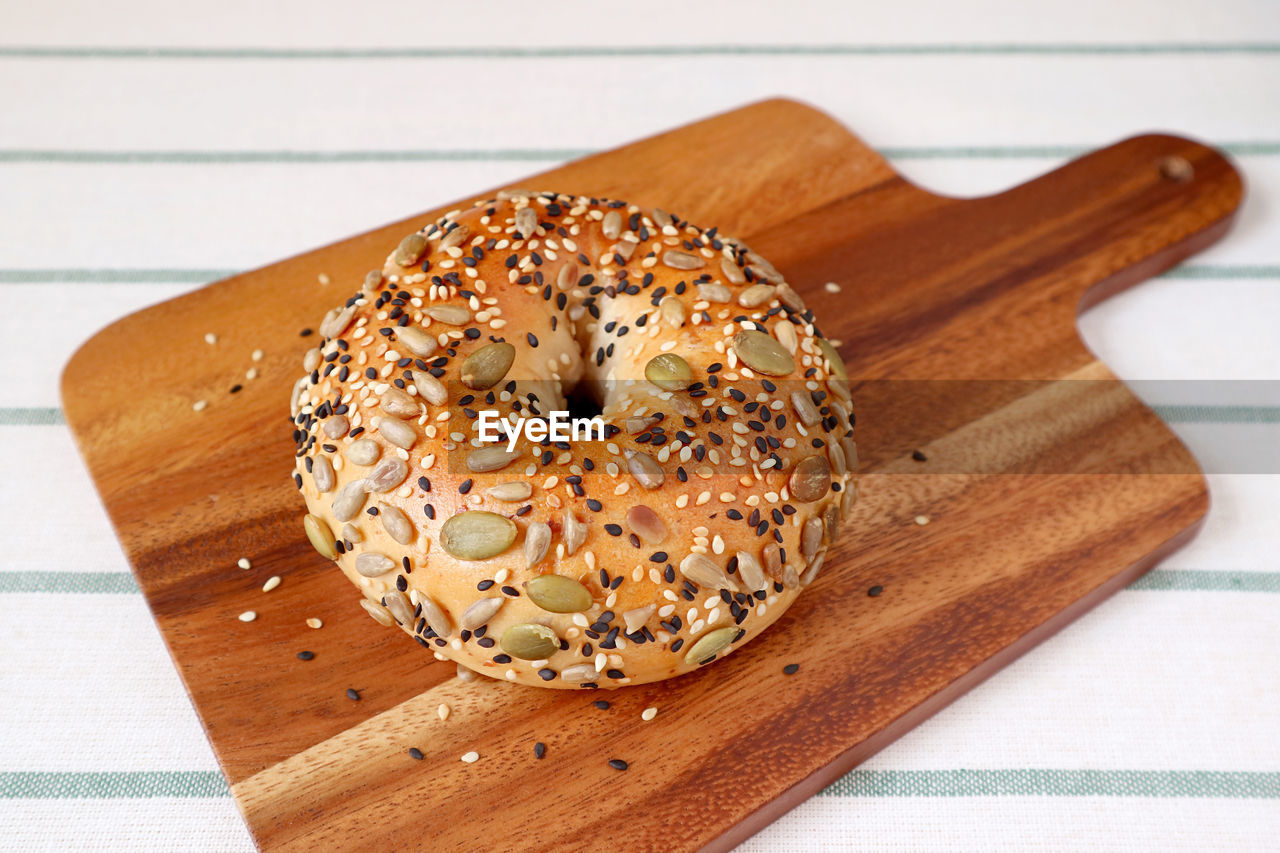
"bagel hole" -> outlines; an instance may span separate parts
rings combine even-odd
[[[593,418],[602,416],[603,411],[602,404],[603,397],[600,392],[599,383],[583,379],[566,397],[566,406],[571,418]]]

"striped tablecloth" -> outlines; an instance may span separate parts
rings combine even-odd
[[[0,498],[8,532],[0,572],[0,843],[14,850],[246,850],[253,847],[58,411],[58,371],[81,340],[121,315],[239,271],[575,157],[775,93],[799,97],[827,109],[885,152],[907,176],[941,191],[979,195],[1023,181],[1081,151],[1149,128],[1181,132],[1218,144],[1235,155],[1251,186],[1236,232],[1190,264],[1093,309],[1081,322],[1086,341],[1123,377],[1136,380],[1210,469],[1213,508],[1203,533],[1191,547],[745,844],[743,850],[1278,849],[1280,840],[1280,394],[1263,380],[1280,380],[1280,5],[1263,0],[1010,3],[601,3],[347,4],[229,0],[189,7],[149,0],[45,0],[0,7],[0,369]]]

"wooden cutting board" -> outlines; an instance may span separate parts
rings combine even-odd
[[[365,615],[346,579],[306,544],[294,487],[287,396],[309,342],[298,335],[407,232],[446,207],[224,281],[127,317],[94,336],[72,359],[62,381],[66,416],[249,827],[261,849],[725,849],[754,833],[1190,540],[1208,508],[1205,480],[1183,444],[1080,343],[1074,322],[1080,309],[1173,265],[1224,234],[1242,195],[1241,179],[1221,154],[1186,139],[1153,135],[1129,139],[1013,190],[982,199],[943,198],[914,186],[834,120],[804,105],[772,99],[520,181],[521,186],[614,197],[661,207],[743,238],[785,272],[837,340],[853,378],[863,495],[820,579],[765,636],[694,676],[610,693],[608,711],[591,706],[598,695],[539,690],[495,682],[463,684],[400,632],[381,629]],[[244,380],[255,347],[265,351],[258,379]],[[271,574],[284,580],[269,594],[260,589]],[[547,744],[546,759],[534,760],[534,741]],[[626,773],[607,766],[614,757],[630,762]]]

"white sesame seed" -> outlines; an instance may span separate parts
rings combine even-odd
[[[256,362],[261,360],[264,356],[264,351],[260,349],[255,349],[251,355],[252,360]]]
[[[447,720],[450,714],[451,710],[449,705],[442,703],[437,707],[437,713],[441,721]]]
[[[465,763],[475,763],[480,757],[478,752],[474,751],[470,751],[461,756],[461,760]]]
[[[238,567],[242,569],[246,570],[250,569],[252,565],[249,559],[245,558],[240,558],[237,562]]]
[[[642,720],[649,721],[655,718],[659,710],[655,707],[649,707],[644,710],[641,715]]]
[[[208,405],[206,400],[199,400],[192,404],[192,409],[197,412],[203,411]]]
[[[253,621],[258,617],[255,611],[250,610],[242,613],[238,617],[240,621],[248,623]]]
[[[319,618],[311,617],[306,619],[306,623],[310,628],[317,629],[321,628],[323,623]]]
[[[834,282],[827,282],[824,286],[825,290],[830,293],[837,293],[841,291],[840,285]]]
[[[917,515],[914,519],[916,524],[922,526],[927,525],[930,521],[929,517],[924,515]]]
[[[268,592],[273,590],[280,585],[282,579],[278,576],[272,576],[263,584],[262,591],[264,592]]]
[[[212,345],[217,343],[218,338],[216,334],[210,332],[205,334],[204,339],[206,343]]]

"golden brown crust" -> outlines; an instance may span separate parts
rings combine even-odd
[[[307,535],[363,591],[365,608],[383,624],[397,624],[437,654],[489,676],[540,686],[571,688],[645,683],[686,672],[737,647],[773,622],[813,578],[856,492],[846,379],[833,349],[820,340],[811,315],[775,269],[740,243],[667,214],[615,201],[513,190],[446,216],[404,240],[351,298],[324,318],[321,346],[307,354],[292,402],[298,448],[297,481],[309,508]],[[537,444],[521,438],[513,455],[490,446],[476,455],[479,411],[526,417],[567,407],[564,394],[585,392],[597,401],[611,434],[606,441]]]

